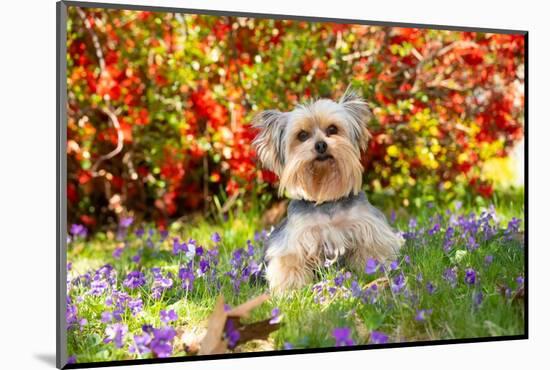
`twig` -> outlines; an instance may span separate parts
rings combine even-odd
[[[95,33],[89,20],[86,16],[86,14],[80,7],[75,7],[78,13],[83,22],[86,29],[90,35],[92,40],[96,55],[98,59],[101,72],[104,72],[106,69],[106,65],[105,61],[99,40],[96,33]]]
[[[111,109],[107,108],[103,108],[102,111],[107,114],[109,118],[117,132],[117,145],[114,150],[104,155],[100,156],[93,166],[91,168],[91,172],[93,176],[98,176],[96,171],[99,165],[104,161],[112,158],[117,155],[122,151],[123,147],[123,133],[120,126],[117,116],[113,113]]]
[[[117,116],[110,103],[109,98],[104,96],[103,98],[106,105],[102,110],[109,118],[117,133],[117,144],[114,150],[106,154],[99,157],[92,167],[90,171],[93,177],[99,176],[97,169],[101,163],[116,156],[123,150],[124,143],[124,136]],[[106,65],[103,53],[99,39],[84,11],[80,8],[76,7],[78,13],[83,22],[85,27],[91,38],[100,69],[100,76],[105,76],[110,73],[106,70]]]

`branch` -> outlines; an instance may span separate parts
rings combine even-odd
[[[100,156],[91,168],[91,172],[94,177],[98,176],[97,169],[102,162],[106,160],[110,159],[117,155],[122,151],[123,147],[123,141],[124,137],[120,124],[116,115],[111,108],[103,108],[102,111],[108,116],[114,127],[117,132],[117,145],[114,150],[104,155]]]
[[[90,171],[93,177],[100,176],[97,170],[100,164],[106,160],[110,159],[119,154],[123,150],[124,142],[124,136],[117,116],[113,108],[110,103],[110,98],[102,96],[106,106],[102,110],[109,118],[109,119],[117,133],[117,144],[114,150],[106,154],[99,157],[92,167]],[[76,7],[78,13],[83,22],[84,25],[92,40],[92,42],[99,65],[100,69],[100,77],[110,75],[106,68],[106,65],[103,53],[99,39],[84,11],[80,8]]]

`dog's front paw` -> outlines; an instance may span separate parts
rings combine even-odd
[[[303,262],[293,255],[287,255],[280,257],[276,257],[270,260],[266,270],[266,275],[271,292],[276,295],[280,295],[291,290],[301,288],[312,280],[313,274],[312,270]]]

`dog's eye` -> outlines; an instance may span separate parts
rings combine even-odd
[[[302,130],[303,131],[300,131],[297,137],[298,137],[298,138],[301,142],[305,142],[308,139],[309,135],[307,132]]]
[[[338,129],[335,125],[331,125],[327,128],[326,132],[327,136],[333,135],[338,133]]]

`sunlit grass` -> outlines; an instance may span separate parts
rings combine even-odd
[[[379,272],[373,275],[353,274],[332,294],[324,293],[322,303],[312,287],[321,281],[328,287],[335,287],[334,278],[346,272],[344,267],[332,267],[320,269],[315,281],[302,289],[280,297],[273,297],[265,304],[254,311],[250,320],[269,318],[272,308],[278,307],[283,314],[282,327],[272,334],[267,344],[250,343],[240,350],[282,349],[286,346],[314,348],[334,346],[333,329],[337,327],[352,328],[352,338],[357,344],[369,343],[371,331],[380,331],[388,335],[391,342],[468,338],[524,334],[523,300],[515,300],[502,294],[502,287],[508,287],[512,293],[522,285],[516,280],[524,274],[524,249],[521,242],[506,233],[508,222],[514,217],[523,219],[522,192],[492,198],[498,220],[498,232],[487,241],[479,240],[479,248],[469,252],[464,242],[458,239],[450,251],[444,252],[443,241],[449,213],[467,215],[473,212],[479,215],[487,206],[476,201],[460,205],[456,203],[443,207],[429,203],[415,211],[418,237],[408,240],[397,261],[397,271]],[[126,239],[127,244],[119,259],[115,259],[112,253],[122,243],[109,234],[98,234],[86,241],[75,241],[70,244],[67,259],[72,263],[71,276],[75,277],[108,263],[117,271],[119,285],[129,271],[139,269],[147,274],[153,266],[174,274],[174,287],[166,291],[159,300],[151,299],[149,284],[129,293],[133,296],[139,293],[143,301],[143,311],[135,317],[128,313],[123,314],[122,322],[128,326],[129,333],[140,333],[142,325],[160,326],[160,310],[174,308],[180,317],[173,325],[181,336],[188,332],[199,338],[205,330],[207,319],[219,294],[223,294],[228,305],[236,305],[267,291],[266,282],[261,278],[243,282],[239,290],[235,291],[226,272],[230,270],[230,260],[235,249],[245,247],[251,239],[261,255],[261,243],[254,242],[254,233],[261,230],[260,211],[251,209],[247,212],[237,212],[213,222],[203,218],[190,222],[173,224],[170,228],[170,236],[161,242],[155,233],[153,248],[146,247],[145,237],[138,238],[132,232]],[[77,356],[79,362],[137,358],[128,352],[128,344],[119,349],[103,342],[106,324],[100,322],[101,313],[109,308],[105,306],[104,297],[89,296],[86,287],[74,286],[70,293],[78,308],[78,316],[87,319],[87,324],[69,331],[68,352]],[[219,287],[198,277],[191,292],[182,288],[177,273],[183,257],[172,255],[172,238],[195,239],[208,250],[215,245],[210,236],[215,232],[220,234],[218,277]],[[352,281],[357,280],[361,287],[375,279],[386,276],[391,280],[401,273],[406,277],[406,290],[395,293],[388,287],[382,288],[375,302],[365,302],[350,295]],[[398,210],[394,226],[407,232],[412,214]],[[455,267],[457,276],[455,288],[443,278],[444,270]],[[430,235],[426,232],[434,225],[433,217],[438,214],[444,217],[440,231]],[[468,285],[464,280],[467,267],[476,270],[476,284]],[[173,355],[182,356],[186,354],[182,344],[175,340]],[[431,310],[424,321],[414,319],[420,309]],[[130,259],[141,250],[141,260],[138,265]],[[435,287],[431,295],[427,288],[428,281]],[[492,262],[486,260],[490,254]]]

